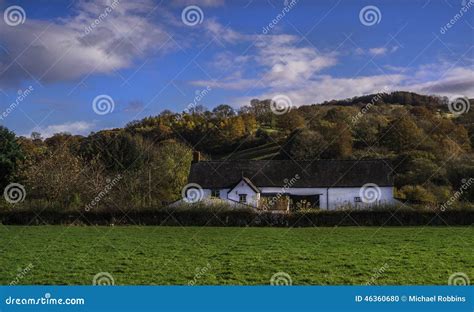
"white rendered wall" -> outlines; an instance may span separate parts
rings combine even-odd
[[[324,209],[334,210],[341,206],[366,207],[379,204],[394,204],[397,202],[393,197],[393,188],[389,186],[390,187],[379,187],[380,191],[380,194],[377,201],[372,203],[355,202],[355,197],[361,197],[360,190],[362,188],[356,187],[329,188],[329,207],[327,204],[327,188],[291,188],[283,189],[280,187],[261,187],[260,189],[261,193],[271,193],[275,194],[282,193],[287,193],[295,195],[320,195],[320,209],[326,210]],[[229,189],[220,189],[220,199],[228,199],[239,202],[239,194],[247,194],[247,204],[252,206],[257,207],[260,199],[260,194],[255,193],[247,184],[242,181],[228,194]],[[207,198],[211,196],[211,189],[203,189],[203,198]]]
[[[240,181],[238,185],[231,190],[227,195],[227,198],[231,200],[239,202],[239,194],[246,194],[247,196],[247,200],[246,204],[252,206],[257,207],[260,199],[260,194],[255,192],[248,184],[243,181]]]
[[[353,188],[329,188],[329,210],[333,210],[341,206],[354,206],[363,208],[376,205],[387,204],[393,204],[396,202],[393,197],[393,187],[379,187],[380,192],[378,192],[377,200],[373,202],[367,203],[361,202],[355,203],[355,197],[362,197],[360,193],[361,188],[357,187]],[[321,206],[325,208],[327,206]]]
[[[393,191],[392,187],[380,187],[380,192],[379,201],[372,203],[355,203],[355,197],[360,197],[360,188],[358,187],[347,188],[349,187],[337,188],[329,188],[329,207],[327,204],[327,188],[290,188],[284,189],[277,187],[261,187],[260,189],[262,193],[288,193],[294,195],[315,195],[320,194],[320,209],[326,209],[333,210],[341,206],[350,206],[364,207],[379,204],[393,204],[396,202],[393,198]]]

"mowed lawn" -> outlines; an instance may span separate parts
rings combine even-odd
[[[191,280],[197,285],[268,285],[272,276],[279,271],[290,275],[293,285],[360,285],[370,281],[377,285],[420,284],[447,284],[449,276],[456,272],[464,272],[474,281],[474,227],[440,227],[382,228],[356,227],[322,228],[231,228],[197,227],[95,227],[38,226],[26,227],[0,225],[0,284],[7,284],[15,280],[20,284],[91,284],[95,275],[100,272],[108,272],[113,276],[116,285],[145,284],[187,285]]]

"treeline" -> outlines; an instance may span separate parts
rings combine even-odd
[[[474,200],[474,192],[469,183],[474,177],[474,159],[472,151],[474,124],[474,114],[471,110],[457,116],[448,110],[446,99],[403,92],[385,93],[316,105],[288,107],[285,114],[274,114],[271,100],[252,100],[249,105],[236,110],[227,105],[220,105],[211,111],[200,105],[181,113],[165,111],[158,115],[131,122],[121,129],[106,130],[84,137],[61,133],[46,139],[36,132],[29,138],[17,137],[7,129],[0,128],[0,183],[3,188],[13,182],[24,184],[27,194],[26,200],[13,207],[44,207],[60,209],[138,209],[156,207],[180,198],[182,188],[186,183],[193,149],[203,152],[207,158],[224,159],[236,152],[270,143],[281,145],[280,154],[271,157],[297,160],[383,158],[394,168],[396,196],[426,206],[438,206],[449,202],[452,207],[471,205]]]
[[[24,186],[25,200],[14,205],[1,201],[6,208],[25,209],[75,210],[84,211],[105,209],[123,212],[142,209],[146,207],[161,207],[164,201],[172,201],[178,198],[182,187],[186,184],[192,156],[191,149],[183,143],[173,140],[154,142],[129,133],[122,129],[98,132],[86,137],[58,134],[44,140],[34,133],[33,138],[15,137],[13,133],[0,126],[1,164],[2,170],[1,183],[2,189],[14,182]],[[11,189],[11,197],[14,201],[22,190]]]
[[[445,107],[450,100],[446,97],[432,96],[426,95],[422,95],[410,92],[397,91],[399,92],[386,93],[382,93],[359,96],[347,99],[326,101],[321,105],[340,105],[344,106],[353,105],[357,105],[369,103],[375,98],[377,98],[379,102],[387,104],[409,105],[414,106],[418,106]]]

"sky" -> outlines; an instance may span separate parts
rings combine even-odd
[[[367,94],[400,90],[453,97],[474,97],[474,0],[389,0],[373,1],[233,0],[178,0],[174,1],[128,0],[44,0],[16,1],[0,0],[0,115],[0,123],[19,135],[29,136],[33,132],[40,132],[45,138],[59,132],[86,135],[92,131],[121,127],[132,121],[157,114],[166,109],[181,113],[197,103],[211,109],[220,104],[227,104],[237,108],[247,104],[252,99],[282,98],[297,106]]]

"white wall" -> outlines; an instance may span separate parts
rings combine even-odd
[[[260,194],[255,192],[248,184],[243,181],[240,181],[238,185],[231,190],[227,195],[228,199],[239,202],[239,194],[246,194],[247,196],[247,204],[252,206],[257,207],[260,199]]]
[[[225,200],[227,199],[231,200],[235,202],[239,202],[239,194],[247,194],[247,204],[252,206],[257,207],[258,203],[260,199],[260,194],[258,194],[251,188],[245,183],[241,181],[229,194],[229,189],[220,189],[220,198]],[[211,189],[203,189],[203,198],[210,198],[212,193]]]
[[[380,187],[380,196],[378,201],[371,204],[367,203],[355,203],[355,197],[360,197],[360,187],[329,188],[329,208],[327,208],[327,188],[290,188],[282,190],[282,188],[276,187],[261,187],[260,189],[262,193],[279,193],[283,192],[295,195],[315,195],[320,194],[320,209],[326,209],[333,210],[341,206],[346,206],[350,205],[360,207],[364,207],[379,204],[395,204],[396,202],[393,198],[393,191],[392,187]]]
[[[393,197],[393,187],[379,187],[380,191],[380,195],[377,201],[372,203],[366,203],[362,202],[357,204],[354,200],[355,197],[361,197],[360,190],[361,188],[358,187],[354,188],[329,188],[329,210],[335,209],[339,206],[344,205],[350,205],[363,208],[364,207],[383,204],[395,204],[396,202]],[[323,206],[324,208],[327,206]]]
[[[275,194],[284,192],[295,195],[315,195],[320,194],[320,209],[326,210],[324,209],[334,210],[341,206],[365,207],[378,204],[394,204],[397,202],[393,197],[393,187],[380,187],[380,196],[378,201],[373,203],[355,203],[355,197],[360,197],[360,187],[329,188],[329,208],[327,208],[327,188],[289,188],[284,190],[280,187],[261,187],[260,189],[262,193],[273,193]],[[239,194],[247,194],[247,204],[257,207],[260,198],[260,194],[256,194],[247,184],[242,181],[228,194],[229,189],[221,189],[220,196],[221,199],[228,199],[239,202]],[[204,193],[204,198],[211,197],[211,189],[203,189]]]

